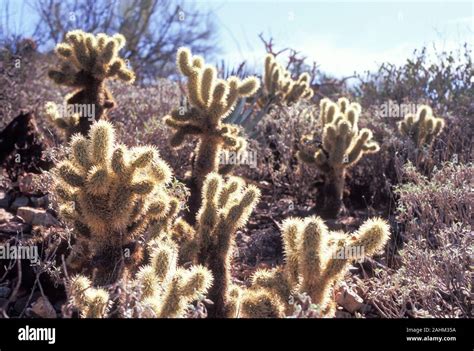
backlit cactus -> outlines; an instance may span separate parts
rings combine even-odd
[[[109,295],[106,290],[92,287],[92,282],[87,277],[80,275],[76,275],[68,282],[67,289],[68,296],[72,305],[79,311],[81,318],[104,318],[107,316],[109,300]]]
[[[410,114],[406,115],[403,121],[399,122],[398,127],[401,134],[408,136],[411,138],[418,148],[431,146],[435,137],[441,134],[444,127],[445,123],[443,118],[438,118],[433,116],[432,109],[426,105],[422,105],[417,111],[416,115]]]
[[[250,77],[243,80],[233,76],[226,80],[218,79],[216,69],[212,66],[206,65],[201,57],[192,55],[188,48],[179,48],[177,55],[177,66],[182,75],[188,78],[187,87],[187,98],[191,108],[187,110],[183,108],[178,108],[172,111],[165,119],[166,124],[176,131],[170,141],[172,146],[179,147],[188,135],[200,138],[195,152],[192,176],[189,182],[191,192],[188,221],[194,223],[194,214],[199,211],[202,185],[206,176],[212,172],[219,172],[224,173],[231,168],[224,166],[219,169],[219,157],[224,150],[238,153],[245,150],[246,144],[245,139],[239,136],[239,130],[237,126],[221,122],[234,108],[239,98],[249,96],[255,93],[259,87],[259,81],[254,77]]]
[[[171,318],[182,317],[186,309],[191,302],[206,294],[213,281],[212,275],[208,269],[200,265],[194,265],[187,269],[182,268],[177,266],[178,254],[178,249],[176,245],[170,241],[157,241],[149,245],[153,246],[149,265],[142,267],[139,271],[133,284],[141,289],[142,304],[145,309],[145,316],[155,318]]]
[[[310,99],[313,95],[313,91],[310,86],[311,76],[307,73],[302,73],[296,81],[291,78],[290,72],[277,62],[275,58],[272,54],[268,54],[265,59],[265,64],[263,82],[263,95],[259,102],[260,106],[264,106],[268,103],[280,103],[288,105],[292,104],[302,99]]]
[[[110,37],[103,33],[95,35],[78,30],[74,30],[67,33],[63,42],[56,46],[55,51],[60,61],[58,68],[48,72],[49,77],[59,85],[69,86],[77,89],[66,97],[66,108],[63,116],[59,115],[56,108],[50,103],[47,107],[48,113],[59,127],[65,129],[68,137],[78,132],[86,136],[93,122],[103,118],[107,110],[114,107],[115,103],[113,98],[105,83],[106,79],[117,79],[130,83],[134,81],[135,75],[127,66],[124,60],[118,56],[118,51],[125,46],[125,37],[119,33]]]
[[[119,278],[124,261],[133,260],[137,249],[135,240],[143,231],[149,222],[162,220],[169,215],[169,206],[173,203],[165,187],[171,177],[171,170],[165,162],[160,159],[156,149],[149,146],[134,147],[130,149],[115,142],[115,134],[112,125],[105,121],[100,121],[92,126],[88,138],[78,135],[74,136],[70,144],[71,152],[69,159],[62,161],[54,171],[56,182],[55,192],[60,202],[60,216],[74,226],[77,242],[68,262],[73,266],[81,266],[85,261],[95,268],[94,284],[106,284]]]
[[[322,205],[322,213],[325,217],[334,218],[338,215],[342,206],[345,173],[346,169],[357,163],[363,155],[378,152],[380,146],[372,138],[372,131],[366,128],[359,130],[358,123],[361,107],[356,103],[351,103],[345,98],[339,98],[337,104],[328,99],[321,100],[320,107],[320,119],[323,129],[322,144],[310,152],[306,150],[304,145],[298,153],[298,158],[305,163],[314,164],[325,176],[325,182],[321,199]],[[304,137],[303,144],[320,139],[318,133]]]
[[[174,318],[183,317],[190,303],[205,295],[212,283],[213,278],[209,270],[199,265],[195,265],[185,269],[177,266],[178,250],[177,246],[170,241],[153,240],[149,244],[150,252],[150,261],[148,265],[142,266],[128,285],[131,292],[138,291],[138,304],[140,308],[140,317],[153,318]],[[107,317],[108,307],[112,302],[108,293],[103,289],[94,288],[91,281],[83,275],[77,275],[71,279],[67,286],[68,295],[72,304],[80,313],[81,317],[88,318],[102,318]]]
[[[214,278],[214,283],[208,294],[209,299],[215,304],[209,308],[209,316],[214,317],[233,317],[235,312],[235,296],[230,292],[234,289],[231,284],[231,263],[236,231],[244,226],[260,197],[260,191],[253,185],[245,186],[244,181],[237,177],[230,177],[226,182],[218,173],[211,173],[206,177],[203,187],[202,195],[203,199],[201,208],[198,214],[195,232],[191,236],[192,240],[184,245],[188,248],[188,258],[210,269]]]
[[[244,315],[248,317],[262,317],[263,311],[268,311],[267,317],[274,317],[276,313],[281,314],[281,305],[285,306],[286,314],[291,313],[290,296],[299,293],[307,293],[313,303],[319,307],[320,316],[332,316],[334,312],[334,303],[331,299],[331,293],[334,286],[343,276],[355,259],[371,256],[383,248],[390,235],[389,225],[384,221],[377,218],[368,220],[361,226],[357,232],[349,235],[344,233],[330,232],[322,220],[316,216],[303,219],[291,218],[284,221],[282,227],[282,234],[285,256],[285,264],[270,270],[257,270],[252,278],[252,285],[249,291],[245,292],[242,302]]]

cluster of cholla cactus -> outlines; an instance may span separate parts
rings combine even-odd
[[[202,206],[197,216],[197,222],[195,228],[187,227],[181,227],[186,230],[174,229],[175,233],[184,233],[180,236],[175,234],[174,240],[180,242],[183,249],[180,256],[180,262],[196,262],[210,268],[215,282],[209,291],[208,298],[214,303],[209,309],[209,317],[233,317],[235,312],[235,301],[234,294],[237,289],[231,282],[231,263],[236,231],[245,225],[260,196],[260,191],[253,185],[246,186],[241,178],[231,177],[226,181],[218,173],[211,173],[206,178],[203,186],[202,201]],[[189,236],[184,239],[182,235]]]
[[[244,317],[280,317],[291,314],[290,296],[305,293],[318,308],[321,317],[329,317],[335,314],[335,304],[331,297],[331,293],[338,280],[342,278],[354,260],[370,256],[382,249],[390,235],[388,223],[378,218],[368,220],[361,226],[357,232],[349,235],[341,232],[330,232],[322,220],[316,216],[303,219],[291,218],[284,221],[282,227],[282,233],[285,255],[285,264],[270,270],[264,269],[256,271],[252,278],[252,287],[244,293],[240,305],[240,314]]]
[[[191,191],[188,221],[194,223],[194,214],[200,209],[201,190],[205,177],[212,172],[228,173],[232,168],[224,166],[219,169],[219,157],[224,150],[238,153],[244,151],[246,146],[246,140],[239,136],[239,127],[221,122],[234,108],[238,99],[254,94],[259,89],[259,81],[254,77],[249,77],[241,81],[238,77],[231,76],[226,80],[218,79],[215,67],[205,64],[201,57],[192,55],[188,48],[179,48],[177,55],[177,65],[180,72],[188,78],[187,87],[187,96],[188,102],[191,107],[187,110],[183,108],[178,108],[172,111],[165,119],[166,124],[176,130],[170,141],[172,146],[176,147],[180,146],[188,135],[199,137],[199,142],[195,152],[192,176],[188,183]]]
[[[94,284],[100,285],[112,282],[119,278],[124,264],[135,260],[140,257],[136,243],[137,238],[152,220],[163,220],[167,216],[172,216],[169,209],[175,202],[170,199],[166,186],[171,178],[171,171],[168,165],[160,158],[156,149],[149,146],[143,146],[128,148],[115,142],[114,129],[108,121],[99,121],[92,126],[88,138],[76,134],[70,143],[71,153],[69,159],[63,161],[55,168],[56,182],[55,191],[60,203],[60,215],[74,226],[77,242],[69,259],[70,266],[79,269],[86,263],[95,269]]]
[[[378,144],[372,140],[372,132],[366,128],[358,129],[358,122],[361,111],[360,105],[356,103],[351,103],[345,98],[339,98],[337,104],[326,98],[320,102],[320,119],[323,129],[322,140],[316,148],[310,151],[306,150],[304,145],[298,153],[299,159],[305,163],[314,164],[326,176],[322,196],[322,215],[329,218],[335,218],[341,210],[346,169],[357,163],[363,155],[377,152],[379,148]],[[313,143],[321,138],[317,132],[312,135],[303,137],[303,144]]]
[[[432,109],[426,105],[421,105],[415,115],[411,114],[406,115],[403,121],[399,122],[398,126],[400,133],[410,137],[418,148],[427,147],[431,146],[435,137],[441,134],[442,130],[444,127],[445,123],[443,118],[438,118],[433,116]]]
[[[264,106],[268,103],[279,103],[289,105],[294,103],[301,99],[310,99],[313,95],[313,91],[310,86],[311,76],[307,73],[302,73],[297,80],[293,80],[289,71],[288,71],[276,61],[276,59],[273,54],[268,54],[265,59],[265,63],[263,81],[263,95],[259,100],[259,105]]]
[[[206,268],[201,265],[194,265],[186,269],[177,266],[178,258],[178,247],[171,241],[156,240],[150,244],[153,248],[149,265],[140,268],[133,285],[141,287],[141,300],[144,310],[145,308],[144,316],[149,317],[167,318],[180,317],[184,314],[191,301],[198,300],[201,296],[205,295],[212,284],[213,278],[211,272]]]
[[[191,303],[205,295],[212,283],[213,278],[209,270],[200,265],[195,265],[186,269],[177,266],[178,249],[174,242],[155,240],[149,243],[151,252],[149,264],[141,267],[129,285],[131,291],[136,291],[138,295],[137,305],[139,305],[140,317],[151,318],[171,318],[182,317]],[[77,275],[71,279],[68,285],[68,294],[72,304],[80,313],[81,317],[88,318],[103,318],[107,316],[108,308],[111,303],[109,295],[104,289],[93,287],[91,281],[83,275]]]
[[[66,131],[68,138],[78,132],[86,136],[92,123],[104,117],[107,110],[114,107],[115,103],[113,98],[106,85],[106,79],[116,78],[125,82],[133,82],[135,78],[134,74],[127,66],[124,60],[118,56],[118,51],[125,46],[125,37],[119,33],[111,37],[102,33],[95,36],[80,30],[75,30],[67,33],[64,42],[57,45],[55,51],[60,60],[60,66],[56,69],[49,71],[49,77],[58,84],[72,87],[77,89],[66,97],[65,108],[61,116],[57,107],[52,102],[47,105],[47,112],[58,126]]]

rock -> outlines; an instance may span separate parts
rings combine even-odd
[[[20,192],[24,194],[29,194],[34,192],[35,191],[33,182],[35,174],[31,173],[26,173],[26,174],[19,176],[17,181]]]
[[[40,318],[57,318],[57,315],[55,309],[47,298],[43,296],[40,296],[32,305],[30,311]]]
[[[363,299],[353,291],[346,286],[342,286],[336,293],[335,299],[337,303],[350,313],[353,313],[359,310],[363,307]]]
[[[5,286],[1,286],[0,289],[0,298],[8,298],[11,292],[11,289],[9,287]]]
[[[30,201],[31,201],[34,207],[38,207],[47,208],[49,204],[49,196],[47,195],[45,195],[41,197],[30,197]]]
[[[10,195],[8,194],[4,191],[0,191],[0,208],[8,208],[10,204]]]
[[[0,208],[0,223],[5,223],[11,221],[14,217],[13,215],[2,208]]]
[[[4,233],[10,235],[15,235],[21,233],[29,233],[31,230],[31,225],[24,223],[12,221],[6,223],[0,224],[0,233]]]
[[[15,199],[12,204],[11,207],[12,210],[16,210],[20,207],[27,206],[29,202],[29,201],[28,197],[24,196],[20,196]]]
[[[26,223],[32,225],[37,225],[47,227],[59,224],[59,223],[51,214],[47,212],[43,209],[37,209],[29,207],[20,207],[17,211],[17,216],[23,218]]]
[[[349,312],[338,310],[337,310],[335,314],[335,317],[338,318],[352,318],[352,316]]]

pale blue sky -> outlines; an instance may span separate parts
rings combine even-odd
[[[359,72],[376,67],[377,63],[388,61],[401,64],[415,49],[435,44],[438,49],[454,50],[460,47],[461,43],[468,42],[472,45],[474,37],[474,1],[424,1],[420,2],[404,1],[348,1],[342,2],[330,1],[232,0],[188,0],[213,11],[219,31],[223,58],[232,65],[246,59],[250,65],[261,67],[265,49],[257,35],[262,32],[266,38],[273,37],[277,48],[292,47],[308,57],[309,61],[315,60],[322,70],[339,76],[352,74],[355,69]],[[30,12],[27,4],[35,1],[7,0],[0,0],[1,6],[9,1],[14,16],[10,20],[19,29],[28,31],[28,25],[34,21],[20,21],[20,18],[29,18]]]
[[[245,58],[251,62],[261,62],[263,47],[257,35],[262,31],[266,38],[273,36],[277,48],[292,47],[317,62],[322,70],[339,75],[350,75],[354,70],[361,71],[375,67],[375,64],[385,61],[400,63],[410,56],[414,49],[420,48],[424,45],[430,46],[434,43],[440,49],[452,50],[459,47],[462,42],[474,43],[474,1],[458,2],[411,2],[403,1],[393,2],[383,1],[373,2],[363,1],[339,2],[317,1],[261,1],[207,1],[216,14],[221,31],[221,39],[224,44],[226,58],[231,61],[238,62]]]

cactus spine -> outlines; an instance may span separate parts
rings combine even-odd
[[[332,316],[334,312],[334,304],[330,297],[332,289],[337,281],[342,278],[353,260],[361,257],[346,256],[346,252],[353,252],[353,248],[362,248],[356,251],[364,258],[373,255],[385,245],[390,235],[389,226],[385,221],[377,218],[367,220],[356,233],[349,235],[342,233],[330,232],[322,220],[316,216],[303,219],[291,218],[284,221],[282,225],[282,233],[285,255],[285,265],[268,270],[257,270],[252,278],[252,285],[250,291],[254,291],[248,298],[244,296],[242,306],[243,314],[248,317],[261,317],[264,310],[269,312],[273,317],[278,310],[281,317],[281,305],[285,306],[287,314],[291,312],[288,300],[290,295],[298,293],[306,293],[310,296],[313,303],[318,305],[322,316]],[[276,304],[272,308],[268,307],[271,301]],[[255,299],[252,295],[259,295],[260,299]]]
[[[433,116],[432,109],[426,105],[422,105],[418,110],[415,116],[411,114],[406,115],[403,121],[399,122],[398,127],[400,133],[411,138],[418,148],[427,147],[431,147],[433,141],[436,136],[440,135],[444,127],[445,123],[443,118],[438,118]]]
[[[112,125],[105,121],[100,121],[92,126],[88,138],[78,135],[74,136],[71,142],[71,154],[69,159],[62,161],[54,171],[56,179],[55,191],[60,203],[60,215],[74,227],[77,243],[69,260],[71,266],[79,268],[85,263],[91,264],[96,270],[94,280],[95,286],[112,282],[120,277],[124,262],[124,250],[128,249],[131,254],[129,259],[134,259],[137,252],[136,238],[141,234],[150,221],[162,219],[169,214],[170,198],[165,187],[171,177],[171,170],[165,162],[160,159],[155,148],[147,146],[136,147],[129,149],[123,145],[116,144],[114,140],[114,131]]]
[[[52,103],[48,103],[46,110],[60,128],[65,129],[68,139],[74,134],[78,132],[86,136],[93,122],[105,117],[106,111],[114,107],[116,103],[106,85],[106,79],[117,79],[130,83],[134,81],[135,77],[133,72],[127,68],[124,60],[118,56],[118,51],[125,46],[125,38],[120,33],[110,37],[102,33],[95,36],[80,30],[75,30],[67,33],[64,41],[56,46],[55,51],[60,61],[59,68],[49,71],[48,75],[56,84],[73,87],[77,89],[66,97],[67,116],[60,116],[57,107]]]
[[[357,163],[363,155],[378,152],[379,148],[378,144],[372,140],[373,134],[368,128],[358,129],[358,123],[361,107],[356,103],[351,103],[345,98],[339,98],[337,104],[328,99],[321,100],[320,107],[320,119],[323,127],[322,144],[315,152],[309,152],[303,149],[298,152],[298,158],[305,163],[314,164],[325,176],[325,182],[322,195],[322,215],[329,218],[336,218],[342,206],[343,191],[346,169]],[[318,136],[316,132],[313,136],[306,136],[304,142],[317,140]]]
[[[293,80],[289,71],[288,71],[276,61],[274,55],[268,54],[265,58],[265,62],[263,82],[263,95],[259,101],[259,105],[263,107],[267,104],[272,102],[283,103],[289,105],[296,103],[299,99],[310,99],[313,95],[313,91],[310,86],[311,77],[308,73],[304,73],[299,76],[297,80]]]
[[[192,176],[189,182],[191,190],[191,197],[189,203],[189,211],[186,219],[194,225],[195,219],[194,214],[199,210],[200,204],[202,185],[206,176],[212,172],[224,173],[230,171],[230,167],[223,167],[219,169],[219,156],[225,150],[237,153],[245,150],[246,144],[245,139],[239,136],[239,130],[237,126],[221,122],[234,108],[238,99],[252,95],[257,91],[260,82],[254,77],[250,77],[243,80],[233,76],[225,80],[217,79],[217,73],[215,68],[209,65],[205,65],[204,61],[201,57],[192,55],[188,48],[179,48],[177,55],[177,66],[182,75],[188,78],[187,87],[187,98],[191,108],[187,111],[179,108],[174,110],[165,119],[166,124],[176,130],[170,141],[172,146],[176,147],[180,146],[188,135],[193,135],[199,137],[199,142],[195,152]]]

